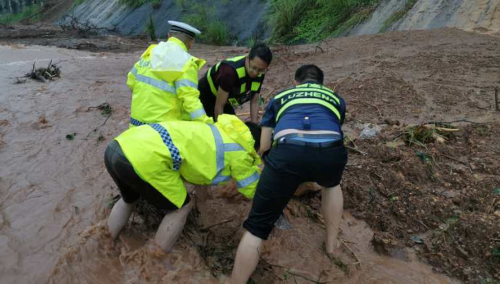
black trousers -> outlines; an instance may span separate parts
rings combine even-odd
[[[125,203],[133,203],[142,197],[149,203],[159,209],[168,211],[177,210],[178,208],[150,184],[145,181],[138,176],[133,167],[125,156],[118,142],[115,140],[109,144],[105,152],[105,165],[109,173],[118,187],[122,198]],[[188,195],[183,205],[189,204],[190,199]]]
[[[344,169],[348,159],[347,149],[343,146],[338,146],[327,148],[321,148],[310,146],[302,146],[286,144],[278,144],[270,150],[269,154],[265,158],[265,167],[258,183],[251,210],[249,216],[242,226],[254,235],[262,239],[267,239],[273,228],[275,223],[295,192],[299,185],[305,182],[315,182],[324,187],[333,187],[339,185],[341,180]]]

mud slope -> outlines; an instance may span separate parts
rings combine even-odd
[[[431,267],[415,262],[418,257],[431,264],[435,270],[471,283],[499,277],[498,259],[494,252],[500,238],[500,200],[493,190],[500,187],[498,158],[499,116],[493,106],[493,87],[497,86],[500,62],[499,39],[452,29],[428,31],[387,33],[382,35],[335,39],[324,42],[319,46],[276,47],[274,60],[263,88],[264,98],[292,84],[293,70],[305,63],[318,64],[326,72],[326,84],[335,89],[346,99],[349,108],[345,131],[352,139],[357,137],[364,123],[377,123],[384,129],[376,140],[354,142],[365,155],[352,151],[343,184],[347,211],[344,215],[341,236],[345,244],[338,258],[332,261],[323,254],[322,241],[325,232],[319,212],[320,193],[309,193],[293,201],[286,213],[293,228],[287,231],[276,231],[263,248],[263,258],[253,279],[255,283],[305,283],[309,281],[350,283],[453,283],[458,281],[433,273]],[[136,216],[117,243],[111,242],[101,227],[109,212],[108,203],[117,191],[102,162],[105,146],[128,126],[130,93],[125,84],[126,75],[141,53],[95,53],[55,48],[11,44],[0,46],[0,87],[5,90],[0,97],[0,280],[7,283],[223,283],[229,274],[241,231],[240,226],[251,204],[241,199],[231,185],[221,188],[213,188],[196,196],[197,208],[173,253],[166,255],[149,248],[148,241],[154,230]],[[461,131],[444,144],[429,144],[425,147],[390,146],[403,128],[384,124],[387,119],[404,123],[463,120],[478,122],[455,124]],[[15,78],[31,70],[34,60],[40,67],[52,60],[62,67],[62,77],[50,83],[20,82]],[[246,49],[197,45],[192,54],[206,59],[210,65],[219,60],[242,53]],[[114,109],[110,118],[95,107],[107,102]],[[435,158],[432,167],[422,162],[416,152]],[[424,239],[425,246],[416,245],[410,240],[415,234]],[[446,242],[440,234],[440,228],[446,228]],[[392,257],[377,255],[375,249]]]
[[[383,2],[374,12],[368,20],[354,28],[348,35],[378,34],[384,27],[388,30],[417,30],[441,28],[446,27],[463,29],[468,31],[475,30],[483,33],[498,34],[500,27],[500,0],[478,0],[474,1],[454,0],[450,1],[446,0],[417,0],[412,8],[406,12],[399,12],[405,10],[405,3],[414,1],[412,0],[388,0]],[[390,19],[399,13],[403,13],[399,20],[391,22]]]

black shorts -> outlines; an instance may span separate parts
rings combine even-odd
[[[304,182],[315,182],[324,187],[333,187],[339,185],[348,158],[347,149],[343,146],[336,146],[328,148],[318,148],[311,146],[302,146],[286,144],[280,144],[272,148],[269,153],[265,158],[265,167],[258,183],[251,210],[249,216],[242,226],[256,237],[266,240],[273,229],[275,223],[299,186]]]
[[[170,211],[179,209],[151,185],[139,177],[130,163],[125,156],[118,142],[115,140],[109,144],[105,152],[105,157],[104,159],[106,168],[116,184],[125,203],[133,203],[142,197],[149,203],[159,209]],[[189,195],[188,194],[183,206],[190,202]]]
[[[200,100],[203,106],[206,113],[208,117],[214,117],[214,110],[216,102],[216,96],[212,93],[206,77],[203,77],[199,82],[198,90],[200,91]],[[228,102],[224,105],[223,111],[224,112],[222,113],[236,115],[235,110],[232,105]]]

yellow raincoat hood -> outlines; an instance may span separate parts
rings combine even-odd
[[[241,146],[249,153],[254,157],[254,165],[260,165],[261,161],[259,156],[254,147],[255,141],[249,129],[244,122],[240,120],[237,116],[231,115],[223,114],[218,116],[218,120],[215,125],[225,132],[230,138]]]
[[[175,37],[170,37],[167,42],[162,42],[152,45],[146,50],[142,56],[143,58],[150,57],[152,66],[152,72],[162,79],[168,82],[173,82],[183,75],[187,70],[193,66],[199,70],[203,67],[206,62],[205,60],[197,58],[189,54],[184,43]]]

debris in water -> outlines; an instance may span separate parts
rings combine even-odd
[[[77,134],[78,133],[74,133],[72,134],[68,134],[66,135],[66,139],[72,141],[70,140],[74,140],[74,138]]]
[[[94,107],[89,107],[88,110],[95,109],[101,110],[101,115],[106,116],[110,116],[113,112],[113,108],[109,105],[110,104],[106,102]]]
[[[61,72],[60,67],[56,66],[58,65],[52,64],[52,59],[47,67],[48,68],[39,67],[41,68],[36,68],[36,62],[33,63],[33,66],[32,71],[26,74],[25,77],[40,81],[41,82],[46,82],[46,80],[52,80],[56,77],[60,77]]]

